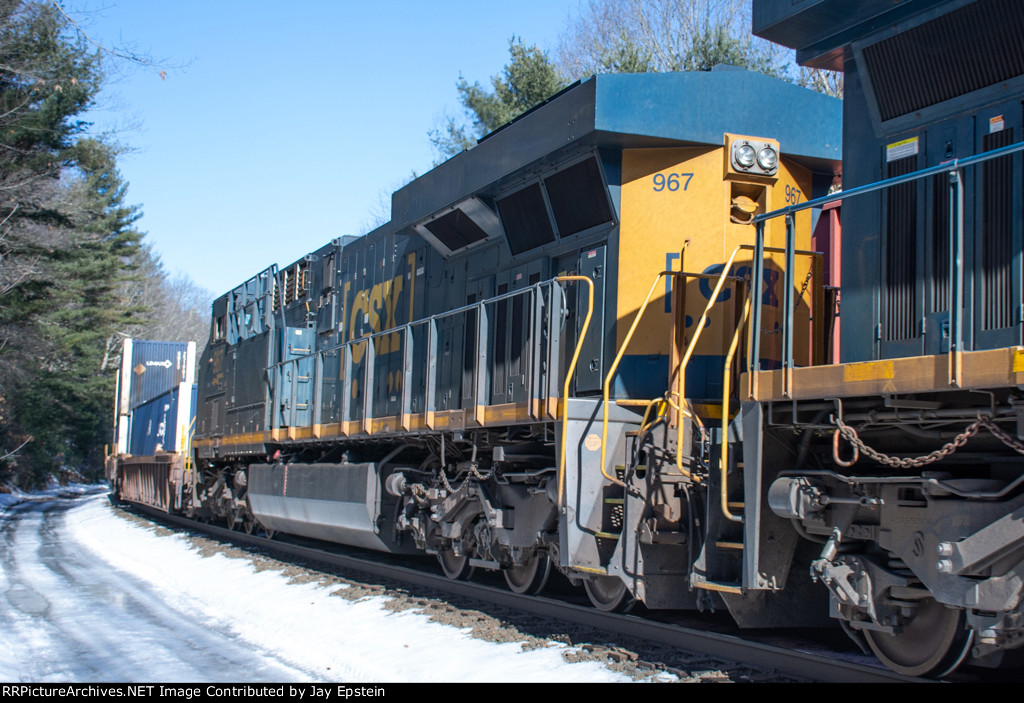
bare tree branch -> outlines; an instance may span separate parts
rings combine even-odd
[[[30,436],[20,445],[16,449],[12,450],[0,455],[0,461],[5,460],[16,455],[18,452],[34,439],[34,438]]]
[[[750,35],[750,8],[748,0],[588,0],[571,20],[559,39],[558,66],[567,77],[581,78],[598,73],[633,71],[669,72],[689,70],[718,62],[734,63],[775,76],[794,78],[790,66],[792,55],[788,50]]]
[[[52,5],[76,31],[82,37],[100,51],[110,55],[130,62],[149,67],[156,66],[150,59],[141,57],[135,54],[118,51],[110,48],[93,39],[89,34],[85,32],[79,24],[68,14],[57,0],[49,0]]]

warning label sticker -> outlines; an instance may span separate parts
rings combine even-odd
[[[887,145],[886,150],[886,161],[890,162],[918,154],[919,152],[919,137],[913,137]]]

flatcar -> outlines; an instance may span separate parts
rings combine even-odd
[[[197,399],[195,380],[196,343],[129,339],[123,341],[120,369],[117,378],[112,432],[113,444],[108,448],[105,472],[114,494],[124,500],[141,503],[167,511],[173,508],[171,498],[184,479],[194,425]]]
[[[1021,596],[1024,573],[1024,301],[1021,193],[1024,116],[1024,11],[1012,0],[866,2],[753,0],[754,33],[795,49],[801,64],[844,72],[844,102],[746,71],[593,77],[572,86],[393,194],[391,222],[362,237],[342,237],[286,267],[271,266],[214,301],[210,342],[199,358],[196,428],[179,481],[168,485],[164,508],[271,533],[281,531],[387,551],[435,554],[449,578],[470,578],[475,568],[498,570],[517,593],[538,593],[554,570],[565,574],[600,609],[726,609],[742,627],[791,627],[836,622],[890,668],[912,675],[941,676],[963,665],[1015,666],[1024,636]]]

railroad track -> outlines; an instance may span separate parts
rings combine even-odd
[[[267,555],[352,571],[524,612],[539,617],[557,620],[667,647],[696,653],[702,656],[795,678],[825,682],[914,682],[922,680],[899,675],[879,667],[830,657],[819,651],[805,651],[754,640],[738,635],[709,631],[671,622],[660,622],[635,616],[600,612],[589,605],[581,605],[551,597],[518,595],[504,588],[473,581],[454,581],[426,570],[393,563],[389,556],[375,553],[361,553],[339,545],[313,544],[306,540],[270,539],[133,505],[132,510],[163,523],[176,525],[237,547],[258,550]]]

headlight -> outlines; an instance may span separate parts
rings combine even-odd
[[[775,179],[781,166],[781,149],[778,141],[773,139],[725,133],[725,177],[737,180],[762,182],[766,179]]]
[[[750,144],[742,143],[736,147],[735,152],[734,151],[736,164],[742,168],[746,169],[752,167],[755,162],[755,150]]]
[[[759,151],[757,155],[757,163],[766,173],[772,173],[777,169],[778,161],[778,152],[770,146],[766,146]]]

